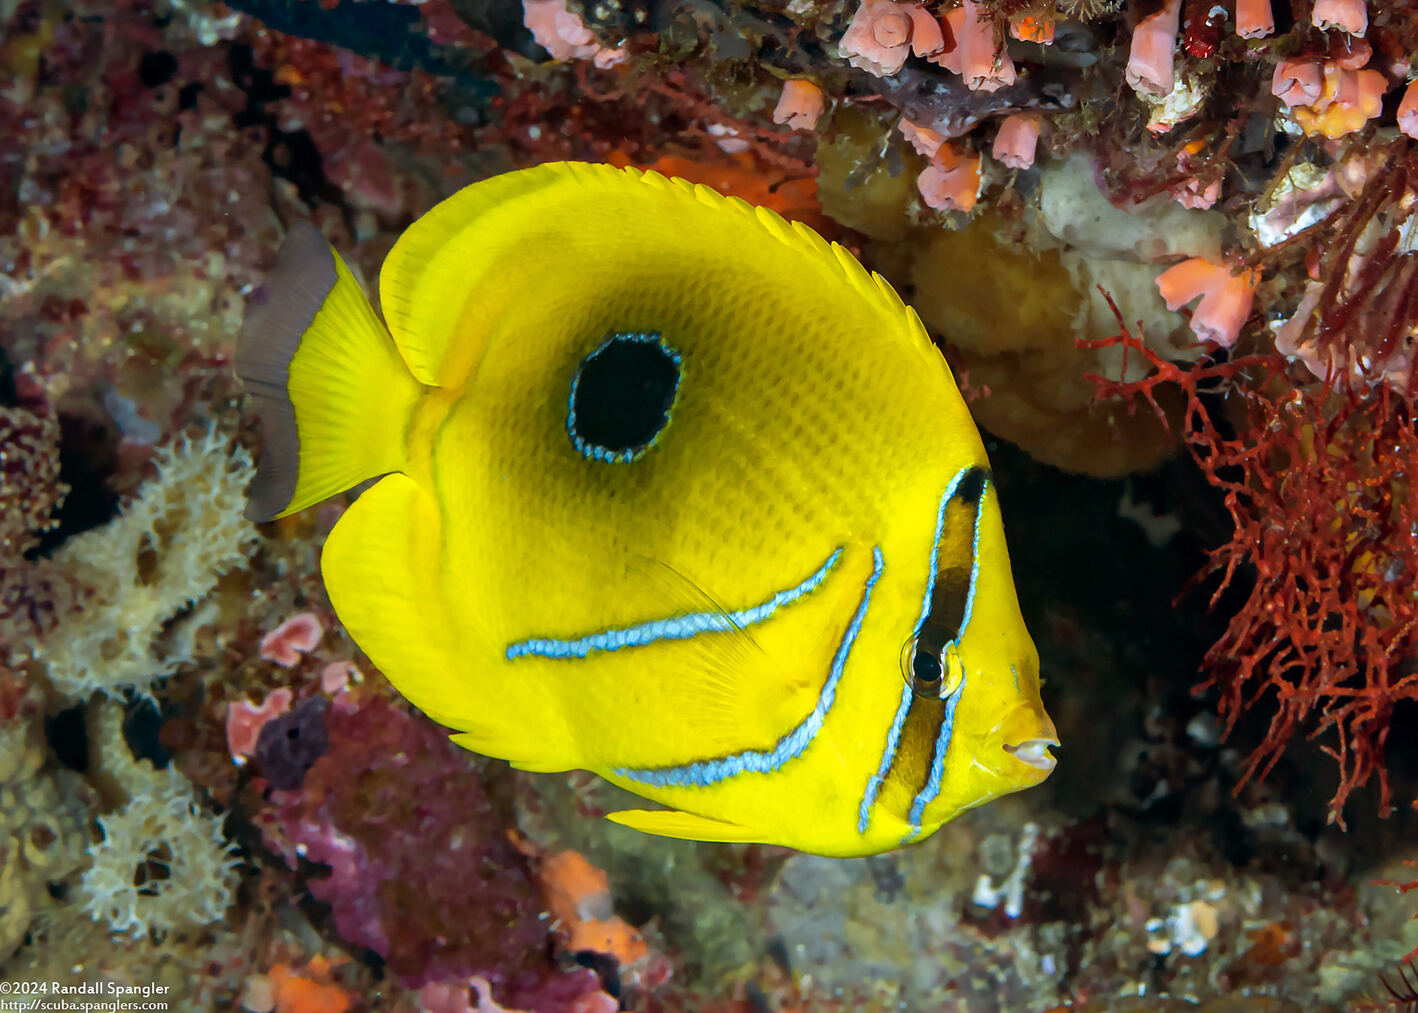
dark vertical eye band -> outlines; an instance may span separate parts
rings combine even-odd
[[[958,673],[953,679],[948,655],[963,635],[972,609],[978,565],[977,552],[980,505],[990,476],[983,467],[963,469],[947,491],[939,513],[930,574],[922,612],[903,657],[903,673],[916,695],[943,697],[959,682]]]
[[[927,584],[919,618],[904,646],[901,659],[903,679],[902,696],[889,731],[877,771],[868,780],[859,809],[858,830],[865,834],[877,796],[888,780],[911,787],[913,800],[909,818],[918,821],[925,807],[939,792],[945,758],[952,732],[955,709],[964,692],[965,672],[958,646],[970,622],[979,570],[978,547],[980,513],[990,479],[988,469],[973,465],[957,471],[942,495],[926,574]],[[913,825],[912,836],[920,830]]]
[[[978,467],[966,470],[961,476],[953,496],[944,506],[937,528],[937,541],[934,558],[937,563],[924,604],[924,610],[916,630],[916,640],[922,647],[937,653],[962,636],[972,608],[978,564],[977,552],[979,509],[988,477],[987,470]]]
[[[956,489],[957,496],[943,508],[935,557],[950,561],[939,570],[929,593],[930,606],[921,623],[917,643],[945,636],[946,640],[941,657],[943,676],[938,695],[943,707],[935,732],[929,765],[914,795],[907,817],[910,828],[907,841],[919,834],[926,807],[940,795],[956,711],[966,689],[967,671],[959,648],[970,624],[978,582],[980,521],[989,478],[983,467],[965,471]]]

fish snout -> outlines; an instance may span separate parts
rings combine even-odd
[[[1057,760],[1048,750],[1060,746],[1055,725],[1040,705],[1023,704],[1014,709],[999,727],[999,738],[1003,751],[1011,757],[1012,761],[1001,759],[1001,773],[1009,772],[1007,776],[1032,783],[1037,783],[1045,779],[1054,770]]]
[[[1056,767],[1056,758],[1048,752],[1049,748],[1059,746],[1058,740],[1052,738],[1046,739],[1028,739],[1018,744],[1005,744],[1002,749],[1017,759],[1048,774]]]

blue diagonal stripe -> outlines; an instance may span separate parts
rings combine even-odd
[[[902,695],[892,724],[889,730],[886,745],[876,773],[870,777],[860,805],[858,827],[859,834],[865,834],[869,826],[870,810],[876,799],[897,752],[901,735],[915,695],[910,683],[903,683]]]
[[[925,806],[939,795],[946,756],[952,736],[954,716],[967,680],[962,679],[961,684],[945,699],[945,711],[937,738],[929,776],[927,782],[914,798],[908,817],[911,828],[908,839],[919,832]]]
[[[718,758],[668,768],[620,768],[615,771],[618,775],[655,787],[688,786],[708,786],[745,773],[769,773],[802,754],[820,732],[835,701],[835,694],[851,651],[869,609],[871,594],[884,569],[884,560],[880,547],[873,549],[874,568],[866,583],[860,602],[834,654],[829,672],[813,710],[802,723],[786,735],[770,750],[749,750]]]
[[[796,586],[776,593],[762,603],[733,612],[701,612],[666,618],[608,630],[573,639],[535,638],[510,644],[506,650],[508,660],[530,655],[558,659],[584,658],[596,651],[614,651],[622,648],[640,646],[662,640],[685,639],[709,632],[723,632],[760,623],[771,617],[777,610],[810,594],[820,586],[839,561],[843,551],[840,547],[833,551],[818,570]]]

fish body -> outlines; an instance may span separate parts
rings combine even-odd
[[[401,692],[472,749],[538,772],[584,768],[669,808],[612,813],[610,818],[649,832],[702,840],[760,841],[838,856],[877,853],[923,837],[963,810],[1046,778],[1056,735],[1039,699],[1038,657],[1020,616],[985,451],[943,359],[889,285],[806,227],[677,179],[601,166],[558,162],[493,178],[460,191],[413,224],[381,270],[382,323],[341,260],[308,225],[291,231],[268,284],[252,298],[236,362],[261,411],[268,443],[248,513],[259,520],[290,513],[378,475],[331,532],[321,562],[332,605],[356,641]]]

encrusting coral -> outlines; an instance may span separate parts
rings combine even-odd
[[[539,966],[536,945],[545,934],[538,920],[540,901],[526,860],[505,838],[483,785],[463,753],[428,722],[415,719],[383,697],[348,690],[338,695],[322,716],[329,751],[313,761],[297,790],[287,790],[261,821],[268,844],[294,866],[300,859],[329,865],[329,872],[310,879],[309,892],[331,906],[335,924],[342,938],[380,954],[392,974],[414,986],[478,973],[519,977]]]
[[[344,1013],[354,1005],[354,999],[347,990],[331,980],[333,970],[329,961],[318,955],[301,968],[293,968],[284,962],[278,962],[263,974],[255,975],[248,979],[243,990],[241,1008],[251,1013]]]
[[[39,534],[57,525],[56,511],[69,491],[60,480],[59,427],[55,418],[20,407],[0,406],[0,660],[23,654],[23,647],[53,628],[60,617],[72,609],[77,592],[65,573],[47,560],[28,560],[25,556],[37,546]]]
[[[21,700],[19,708],[0,707],[0,963],[4,962],[25,939],[34,919],[59,906],[55,898],[60,888],[83,864],[88,837],[88,811],[79,777],[72,772],[52,770],[46,763],[46,751],[34,712],[37,700]],[[11,676],[0,669],[0,680]]]

